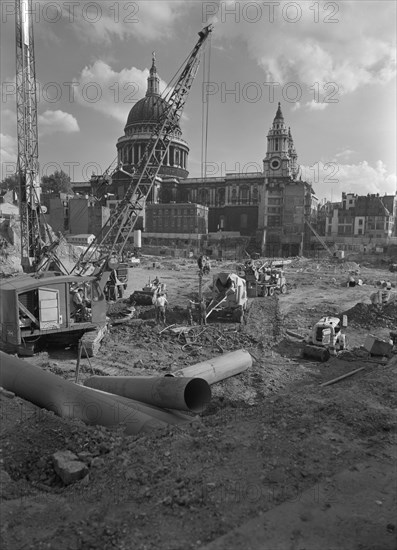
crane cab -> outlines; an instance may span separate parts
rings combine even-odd
[[[71,343],[78,339],[84,332],[95,329],[106,324],[106,302],[103,294],[98,287],[97,278],[67,275],[63,276],[52,276],[48,273],[43,277],[36,277],[28,275],[22,275],[2,282],[0,288],[0,347],[7,351],[31,354],[43,341],[57,343]],[[76,314],[77,307],[73,297],[77,289],[82,289],[87,314],[83,317]]]

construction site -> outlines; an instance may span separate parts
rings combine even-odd
[[[323,249],[317,256],[265,257],[242,249],[234,259],[210,259],[203,253],[180,258],[142,254],[138,222],[155,186],[198,69],[200,56],[213,27],[204,27],[162,106],[137,170],[128,174],[128,191],[92,241],[83,250],[68,243],[47,225],[40,199],[33,32],[24,1],[16,0],[19,220],[4,220],[1,225],[0,289],[1,515],[1,542],[4,549],[111,550],[238,550],[243,547],[260,550],[396,550],[396,464],[397,284],[396,257],[373,254],[342,254],[328,246],[305,219]],[[103,187],[122,166],[113,164],[97,181]]]

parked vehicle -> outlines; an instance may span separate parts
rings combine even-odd
[[[263,265],[259,267],[251,260],[248,260],[244,266],[240,266],[239,274],[247,281],[247,293],[249,297],[254,297],[273,296],[277,292],[284,294],[287,292],[286,278],[282,269],[279,269],[272,266],[266,267]]]

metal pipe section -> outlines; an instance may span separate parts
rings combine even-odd
[[[168,425],[179,425],[198,420],[198,417],[191,416],[176,410],[165,409],[124,397],[97,389],[91,388],[86,388],[91,391],[100,394],[111,397],[116,403],[120,403],[122,406],[130,408],[131,410],[140,412],[149,416],[163,423],[163,426]]]
[[[34,366],[23,360],[0,351],[0,384],[5,390],[10,391],[40,407],[52,411],[63,418],[78,419],[89,425],[115,426],[124,424],[126,434],[135,434],[165,427],[169,424],[178,424],[192,420],[192,418],[181,413],[165,411],[134,402],[123,398],[84,387],[65,380],[54,374],[43,371],[38,367]]]
[[[211,390],[207,381],[200,378],[144,377],[118,376],[94,376],[84,380],[84,385],[93,388],[139,401],[147,404],[170,409],[183,410],[198,413],[203,412],[209,403],[211,398]]]
[[[178,425],[185,424],[189,422],[194,422],[199,420],[199,417],[188,415],[180,411],[176,410],[165,409],[117,395],[92,388],[87,388],[94,392],[110,396],[118,403],[130,408],[148,415],[164,423],[164,425]]]
[[[166,375],[166,377],[172,376],[179,377],[198,377],[206,381],[210,385],[232,376],[239,374],[252,366],[252,357],[246,350],[238,350],[233,352],[227,353],[212,359],[204,361]]]
[[[321,362],[325,362],[329,360],[331,355],[330,352],[327,348],[318,346],[310,345],[306,345],[303,350],[303,357],[320,361]]]

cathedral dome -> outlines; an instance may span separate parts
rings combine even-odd
[[[150,123],[154,124],[158,122],[161,116],[165,111],[167,107],[167,101],[159,95],[155,94],[147,95],[136,103],[132,108],[129,113],[125,129],[126,130],[133,126],[137,126]]]
[[[146,95],[135,104],[130,110],[124,130],[124,135],[117,140],[118,162],[126,168],[126,172],[131,173],[133,169],[143,168],[142,162],[146,160],[146,150],[148,146],[152,147],[153,131],[160,131],[161,137],[167,134],[169,143],[162,159],[158,174],[163,180],[162,188],[165,188],[165,181],[186,178],[188,174],[187,163],[189,148],[187,143],[183,139],[178,117],[175,114],[175,109],[173,109],[174,120],[168,122],[167,128],[161,123],[166,120],[166,114],[169,109],[169,101],[160,95],[160,81],[155,63],[155,54],[153,53],[152,63],[147,81],[147,88]],[[165,143],[159,143],[156,149],[156,163],[158,158],[157,152],[164,148]],[[118,182],[124,178],[129,181],[124,173],[118,176]],[[153,196],[152,199],[156,202],[157,198]],[[116,191],[122,196],[122,191]],[[163,193],[162,200],[166,201]]]

